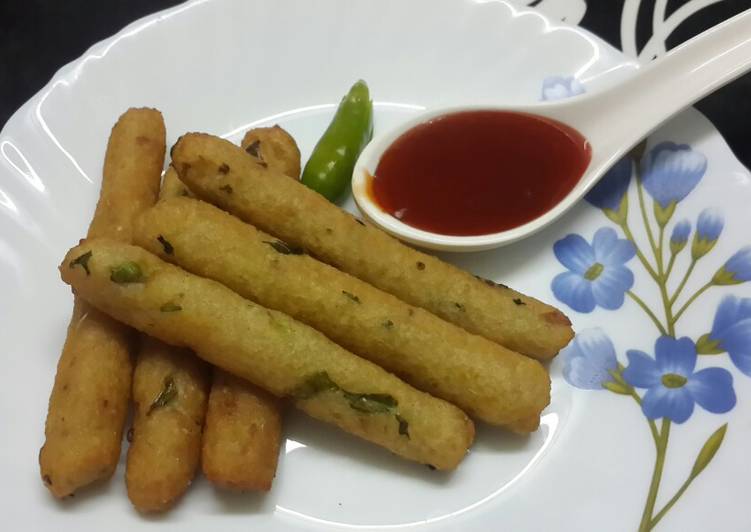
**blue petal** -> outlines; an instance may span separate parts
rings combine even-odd
[[[584,93],[586,88],[575,78],[571,76],[548,76],[543,80],[541,100],[557,100],[572,97]]]
[[[588,202],[597,208],[617,211],[620,206],[623,197],[627,192],[633,171],[633,163],[630,157],[624,157],[613,166],[590,191],[585,197]]]
[[[579,388],[601,390],[603,382],[612,380],[609,371],[617,368],[617,361],[614,346],[606,334],[599,328],[585,330],[576,335],[574,339],[568,347],[564,349],[561,355],[564,365],[563,374],[565,379],[571,384]]]
[[[653,147],[643,158],[641,174],[644,187],[651,196],[665,209],[671,202],[678,202],[685,198],[695,187],[704,175],[707,165],[707,160],[705,156],[687,145],[678,145],[672,142],[662,142]]]
[[[575,234],[570,234],[554,243],[553,249],[556,257],[567,269],[582,275],[595,263],[595,255],[591,247],[582,236]]]
[[[610,227],[602,227],[596,231],[593,237],[592,245],[595,261],[599,262],[606,257],[608,257],[611,251],[618,241],[618,237],[616,231]]]
[[[633,273],[628,269],[624,267],[614,267],[606,267],[598,278],[592,282],[592,291],[596,304],[608,310],[615,310],[621,307],[624,301],[625,292],[633,286],[634,280]]]
[[[733,387],[733,381],[732,376],[727,370],[720,368],[707,368],[696,373],[689,379],[686,388],[697,403],[706,410],[713,413],[724,413],[729,411],[736,405],[736,397]]]
[[[601,228],[594,235],[592,247],[594,251],[595,261],[607,266],[610,265],[622,265],[629,260],[635,255],[635,247],[631,242],[625,239],[619,239],[615,231],[611,228]]]
[[[728,330],[740,322],[751,318],[751,298],[745,298],[741,299],[731,295],[728,295],[723,298],[718,306],[713,323],[712,330],[710,334],[711,339],[723,343]]]
[[[670,241],[674,243],[686,243],[688,239],[689,235],[691,231],[691,225],[689,221],[684,219],[677,223],[673,228],[672,235],[671,233]]]
[[[712,330],[710,334],[710,339],[719,343],[719,348],[728,352],[731,360],[737,368],[745,374],[751,377],[751,298],[739,298],[729,295],[724,298],[719,305],[714,320]]]
[[[724,268],[728,272],[732,273],[737,281],[744,282],[751,280],[751,246],[745,246],[737,252],[725,263]]]
[[[655,358],[659,369],[662,374],[671,373],[677,374],[687,378],[693,373],[697,359],[696,347],[692,340],[686,336],[679,339],[675,339],[669,336],[662,336],[656,341],[655,348]]]
[[[602,257],[602,263],[605,265],[620,266],[624,264],[635,256],[636,251],[635,247],[631,241],[624,239],[619,239],[611,249],[608,255]]]
[[[743,373],[747,376],[751,377],[751,347],[747,345],[742,349],[727,352],[734,365]]]
[[[661,385],[648,389],[642,400],[642,410],[646,417],[651,419],[668,418],[674,422],[679,424],[685,422],[692,414],[694,407],[694,401],[690,393],[685,387],[669,389]]]
[[[595,300],[592,293],[591,283],[585,279],[580,275],[569,272],[565,272],[556,276],[552,282],[551,288],[556,298],[566,304],[574,310],[581,313],[590,313],[595,307]]]
[[[718,239],[724,226],[724,218],[718,209],[704,209],[700,214],[697,221],[696,230],[696,237],[708,241],[714,241]]]
[[[644,352],[636,350],[628,350],[627,355],[629,363],[622,373],[625,380],[632,386],[640,388],[651,388],[660,385],[662,375],[658,369],[655,360],[650,357]]]
[[[580,389],[599,390],[603,390],[602,383],[612,380],[610,375],[606,369],[593,366],[589,361],[582,357],[574,357],[567,361],[563,371],[564,377],[568,383]]]

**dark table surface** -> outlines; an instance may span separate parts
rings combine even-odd
[[[182,3],[174,0],[109,0],[102,2],[87,0],[0,0],[0,124],[4,124],[15,110],[46,84],[59,67],[83,54],[91,45],[115,33],[130,22],[150,13]],[[751,120],[751,75],[747,75],[699,102],[697,106],[719,129],[739,158],[747,167],[751,167],[751,143],[748,139],[748,125]],[[590,30],[615,46],[621,49],[621,16],[624,4],[639,4],[635,38],[638,48],[643,47],[650,37],[652,16],[656,0],[586,0],[586,10],[579,25]],[[666,48],[670,49],[696,34],[744,10],[751,8],[751,0],[716,0],[713,4],[699,9],[678,26],[666,40]],[[544,7],[545,3],[571,7],[570,12],[578,12],[575,6],[583,4],[585,0],[519,0],[520,3]],[[697,4],[697,0],[667,0],[666,16],[692,4]]]

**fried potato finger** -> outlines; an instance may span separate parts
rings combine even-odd
[[[189,347],[206,360],[279,396],[293,398],[296,406],[313,417],[333,424],[344,430],[388,449],[399,456],[442,469],[454,469],[464,456],[474,436],[473,424],[466,414],[451,404],[419,391],[377,366],[348,352],[317,331],[279,312],[264,308],[243,298],[219,283],[190,274],[140,248],[108,240],[89,240],[70,250],[60,267],[61,275],[83,298],[115,318],[168,343]]]
[[[202,471],[209,481],[223,488],[242,491],[269,491],[276,471],[281,440],[281,417],[279,400],[248,382],[217,368],[214,375],[204,429],[202,449]]]
[[[492,424],[513,427],[530,425],[529,420],[537,418],[549,402],[550,380],[546,371],[538,361],[520,355],[482,337],[474,335],[421,309],[407,304],[389,294],[300,252],[209,204],[191,198],[174,198],[162,201],[139,217],[134,228],[134,243],[195,274],[216,280],[243,296],[262,305],[285,313],[317,329],[342,346],[398,375],[414,386],[456,404],[472,416]]]
[[[186,196],[192,197],[192,195],[186,186],[180,180],[174,168],[171,165],[166,171],[163,178],[162,185],[159,195],[159,200],[168,198]]]
[[[168,345],[145,335],[133,372],[133,396],[136,408],[126,466],[126,483],[129,498],[136,509],[142,512],[157,512],[169,509],[188,488],[195,474],[199,461],[201,448],[202,428],[207,406],[208,368],[191,354],[182,352],[181,348]],[[162,386],[169,381],[173,387],[177,379],[186,381],[177,388],[181,393],[174,397],[174,409],[152,416],[152,402],[163,391]],[[190,193],[170,166],[164,175],[159,198],[186,196]]]
[[[204,473],[211,482],[224,488],[240,490],[269,490],[275,474],[279,448],[281,441],[281,419],[278,402],[265,392],[246,381],[235,378],[220,370],[216,370],[210,397],[202,451],[202,466]],[[254,128],[246,133],[242,146],[254,158],[282,171],[291,173],[296,179],[300,175],[300,152],[291,136],[278,125],[271,128]],[[164,176],[160,199],[192,195],[185,185],[180,181],[174,168],[170,167]]]
[[[289,133],[276,124],[272,127],[256,128],[247,131],[241,143],[242,148],[259,162],[276,171],[298,180],[300,175],[301,168],[300,151],[294,139]]]
[[[196,358],[190,351],[165,344],[150,337],[144,337],[144,343],[138,356],[133,377],[133,398],[135,405],[135,413],[126,468],[126,481],[128,496],[135,508],[142,512],[157,512],[169,509],[188,488],[196,472],[200,458],[202,429],[205,417],[209,383],[209,369],[204,362]]]
[[[66,340],[58,363],[54,386],[51,394],[45,430],[45,442],[39,453],[40,468],[43,481],[53,496],[60,498],[70,495],[79,488],[101,479],[109,478],[113,473],[119,460],[123,428],[128,411],[132,366],[130,351],[134,335],[131,329],[97,310],[84,301],[76,298]]]
[[[203,439],[202,464],[204,474],[213,484],[227,489],[268,491],[275,476],[281,442],[281,416],[279,400],[252,384],[216,368],[214,375]],[[248,154],[285,174],[297,179],[300,172],[300,152],[293,138],[279,126],[268,128],[253,128],[246,133],[241,146]],[[175,180],[184,187],[173,168]]]
[[[131,386],[132,364],[129,345],[132,339],[132,331],[81,301],[76,300],[50,398],[45,429],[45,440],[39,456],[41,478],[55,497],[68,496],[81,487],[111,476],[118,463]],[[88,234],[130,241],[132,220],[135,215],[155,202],[165,153],[165,129],[161,114],[153,109],[130,109],[121,116],[113,128],[106,151],[100,197]]]
[[[569,320],[557,309],[496,283],[477,278],[436,258],[406,246],[377,228],[364,224],[300,183],[287,179],[278,179],[279,173],[248,158],[243,150],[224,140],[206,134],[192,133],[183,136],[172,149],[173,163],[182,181],[199,197],[217,205],[245,221],[294,245],[308,249],[318,258],[412,304],[423,308],[471,332],[485,337],[518,352],[540,359],[550,359],[574,337]]]
[[[89,238],[103,237],[116,239],[123,242],[131,242],[131,224],[134,216],[145,208],[154,204],[158,195],[160,186],[160,177],[164,163],[166,139],[165,127],[161,113],[154,109],[128,109],[113,127],[105,155],[101,193],[87,236]]]

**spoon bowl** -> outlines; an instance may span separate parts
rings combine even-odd
[[[514,107],[458,106],[431,110],[374,138],[362,152],[354,168],[352,180],[353,195],[359,209],[368,220],[401,240],[428,249],[463,252],[486,250],[512,243],[533,234],[553,222],[578,202],[605,174],[622,157],[641,140],[669,118],[696,101],[751,69],[751,10],[747,10],[672,50],[662,58],[640,68],[636,74],[623,83],[597,93],[580,95],[570,99]],[[468,236],[445,235],[410,226],[383,210],[372,196],[372,181],[382,155],[403,134],[419,125],[449,114],[481,110],[521,113],[540,116],[562,123],[576,130],[588,141],[591,154],[589,165],[569,193],[550,209],[528,222],[500,232]]]

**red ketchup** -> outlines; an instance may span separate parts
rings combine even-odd
[[[538,217],[551,209],[565,197],[579,181],[591,160],[591,150],[587,141],[580,133],[566,125],[540,116],[502,111],[468,111],[444,115],[410,129],[399,137],[382,155],[370,184],[370,194],[382,209],[410,226],[439,234],[464,236],[489,234],[517,227]]]

